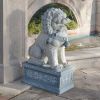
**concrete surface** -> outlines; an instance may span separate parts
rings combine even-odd
[[[0,96],[0,100],[6,100],[9,99],[3,96]]]
[[[22,80],[17,80],[19,81],[15,81],[11,83],[4,84],[0,84],[0,92],[1,96],[6,97],[8,99],[20,94],[21,93],[31,88],[32,87],[22,82]],[[2,100],[1,97],[0,100]]]
[[[99,58],[100,56],[100,47],[96,47],[98,48],[93,48],[89,49],[91,48],[84,49],[73,51],[66,52],[66,56],[67,60],[78,60],[83,59],[87,59],[91,58],[89,59],[94,58]]]
[[[12,81],[17,79],[22,76],[22,72],[21,74],[22,69],[20,64],[22,60],[21,59],[25,57],[25,40],[26,26],[25,28],[26,22],[26,14],[25,16],[26,12],[25,13],[26,9],[26,4],[25,6],[26,0],[16,0],[18,1],[14,0],[13,1],[5,0],[0,0],[0,82],[5,83],[7,83],[12,82]]]
[[[21,94],[10,99],[8,100],[100,100],[100,68],[96,66],[94,67],[96,68],[90,67],[92,68],[83,68],[76,70],[75,75],[75,88],[74,88],[69,91],[64,93],[65,94],[60,95],[56,95],[45,91],[37,88],[33,88],[29,90],[28,90]]]
[[[96,10],[97,8],[96,13],[96,29],[100,36],[100,0],[96,0]]]
[[[65,94],[60,95],[56,95],[48,92],[41,89],[35,88],[35,87],[28,90],[16,96],[12,96],[9,100],[100,100],[100,58],[99,56],[96,58],[92,58],[84,59],[86,58],[79,60],[80,59],[74,60],[77,62],[75,67],[77,67],[77,71],[76,69],[74,76],[75,87],[69,91],[64,93]],[[84,55],[88,53],[99,53],[100,49],[100,48],[96,48],[92,49],[85,49],[79,52],[81,53],[79,53],[82,59],[83,51],[88,51],[84,53]],[[70,51],[69,55],[72,56],[74,55],[75,57],[74,53],[76,53],[76,51],[72,53]],[[82,52],[82,56],[81,54]]]

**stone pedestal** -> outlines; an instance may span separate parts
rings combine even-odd
[[[75,69],[74,67],[69,65],[69,66],[64,69],[60,72],[58,72],[49,68],[44,68],[43,66],[39,66],[27,63],[28,62],[24,62],[23,64],[24,70],[23,81],[26,83],[36,87],[41,88],[46,90],[57,94],[61,94],[70,89],[74,87],[73,74],[73,73]]]

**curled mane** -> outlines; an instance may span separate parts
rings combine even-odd
[[[43,33],[50,34],[52,34],[54,31],[51,24],[52,24],[53,19],[56,17],[58,16],[56,15],[59,15],[64,18],[66,18],[66,15],[61,9],[57,8],[51,8],[47,10],[42,16],[42,27],[43,31],[42,29]]]

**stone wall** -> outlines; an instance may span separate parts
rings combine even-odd
[[[48,4],[53,3],[59,3],[68,7],[72,10],[76,17],[77,21],[79,25],[79,26],[77,30],[75,32],[79,34],[85,34],[89,35],[91,33],[89,32],[94,32],[95,30],[95,9],[96,11],[95,4],[95,0],[83,0],[85,1],[81,0],[40,0],[42,1],[38,0],[28,0],[28,22],[31,18],[36,12],[37,11],[42,7]]]
[[[100,35],[100,0],[96,0],[96,30]]]
[[[2,44],[0,45],[0,49],[3,44],[2,50],[3,48],[3,53],[2,53],[3,55],[2,56],[0,55],[3,59],[2,58],[3,62],[3,68],[4,70],[1,76],[3,76],[3,83],[7,83],[19,78],[21,75],[21,66],[20,64],[23,57],[25,57],[25,41],[26,25],[25,27],[26,23],[26,17],[25,19],[26,15],[25,16],[26,12],[26,1],[24,0],[0,0],[0,5],[1,5],[1,1],[3,1],[3,5],[2,6],[0,6],[1,8],[3,6],[3,9],[0,9],[1,10],[3,10],[0,13],[4,12],[2,13],[4,14],[0,14],[3,16],[3,22],[2,24],[0,20],[0,24],[1,26],[0,28],[4,27],[3,28],[3,33],[1,31],[0,29],[0,34],[1,34],[0,38],[2,37],[2,39],[1,39],[0,40]],[[2,18],[1,16],[0,19]],[[1,49],[0,52],[2,51]],[[1,35],[4,34],[3,35],[3,36]]]
[[[3,81],[3,65],[2,67],[3,61],[3,0],[0,0],[0,82]]]

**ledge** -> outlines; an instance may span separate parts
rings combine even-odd
[[[71,51],[66,52],[66,59],[69,61],[79,60],[88,59],[96,58],[100,58],[100,47],[95,47],[97,48],[88,48],[79,50]]]

